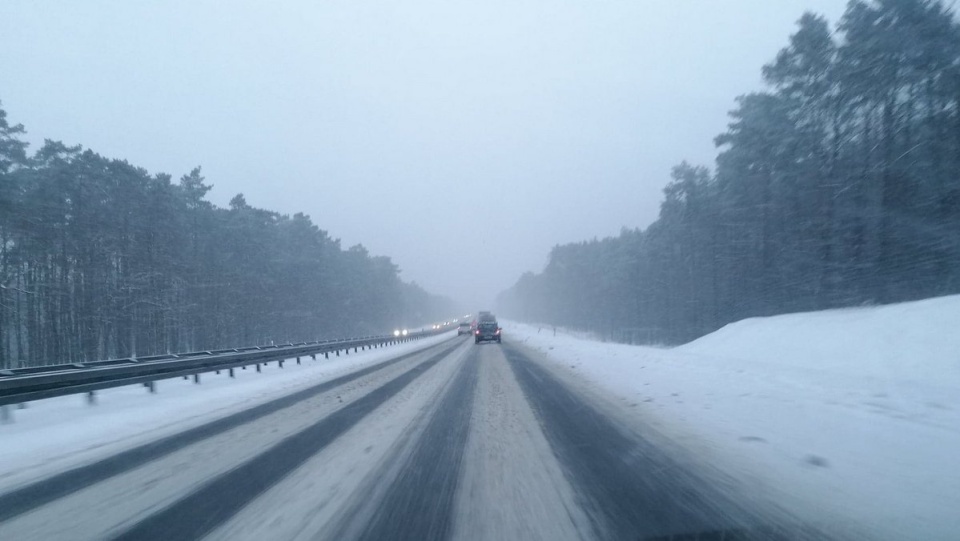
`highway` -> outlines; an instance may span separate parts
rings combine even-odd
[[[330,380],[285,397],[11,490],[0,494],[0,539],[259,540],[267,539],[342,540],[409,540],[598,539],[609,540],[814,539],[821,535],[790,524],[780,511],[737,493],[736,487],[710,471],[706,457],[689,457],[655,435],[613,401],[605,401],[535,353],[509,341],[477,345],[471,339],[454,338]]]

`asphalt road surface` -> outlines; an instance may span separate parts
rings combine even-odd
[[[385,540],[522,540],[605,539],[618,540],[821,539],[820,533],[793,525],[774,507],[753,500],[703,466],[709,457],[691,457],[657,439],[633,416],[619,415],[612,403],[599,400],[534,352],[508,342],[474,345],[472,340],[458,338],[338,378],[272,402],[17,489],[0,496],[0,539],[250,540]]]

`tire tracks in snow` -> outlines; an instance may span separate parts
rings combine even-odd
[[[411,442],[409,452],[398,450],[394,456],[406,458],[400,463],[389,463],[381,467],[381,476],[393,479],[375,497],[359,501],[329,536],[330,539],[355,539],[372,541],[383,539],[406,540],[429,540],[449,538],[455,516],[455,501],[461,478],[462,463],[470,430],[479,372],[476,350],[472,348],[466,359],[462,359],[454,377],[438,402],[432,409],[432,413],[417,438]]]
[[[277,412],[423,353],[421,350],[378,363],[256,406],[163,438],[137,446],[85,465],[72,468],[68,470],[28,484],[0,495],[0,524],[56,500],[70,495],[94,484],[116,476],[195,444]]]
[[[575,489],[581,506],[591,519],[601,539],[652,539],[704,535],[707,540],[714,532],[720,539],[725,531],[742,537],[747,516],[738,504],[721,495],[682,464],[650,442],[622,430],[606,415],[585,402],[546,369],[530,359],[514,346],[504,345],[504,354],[527,399],[540,421],[540,425],[556,456]],[[765,529],[763,539],[779,539],[766,535],[774,532]]]
[[[360,398],[327,416],[305,429],[284,439],[271,448],[230,471],[220,475],[167,507],[145,518],[113,538],[117,540],[143,540],[198,539],[229,519],[248,503],[264,492],[358,423],[371,412],[454,351],[459,344],[433,356]]]

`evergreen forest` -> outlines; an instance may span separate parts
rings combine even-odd
[[[836,25],[813,13],[804,14],[786,45],[761,69],[766,89],[738,97],[726,131],[715,138],[718,154],[714,168],[682,163],[673,168],[657,220],[645,229],[623,229],[618,237],[555,246],[542,273],[527,273],[499,297],[499,309],[513,318],[586,330],[623,342],[672,344],[685,342],[746,317],[905,301],[960,292],[960,28],[955,13],[940,0],[852,0]]]
[[[371,255],[361,244],[345,249],[301,212],[291,216],[250,206],[242,194],[234,196],[227,209],[217,207],[205,198],[211,188],[198,167],[175,181],[169,174],[153,174],[124,160],[108,159],[88,149],[49,140],[30,155],[23,125],[11,123],[0,108],[0,368],[87,361],[97,359],[386,334],[401,325],[422,325],[455,313],[451,302],[400,279],[398,266],[387,257]]]

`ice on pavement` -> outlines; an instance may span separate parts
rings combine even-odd
[[[506,324],[504,340],[525,342],[597,387],[613,395],[658,430],[764,498],[768,498],[804,518],[824,524],[854,524],[869,531],[869,538],[957,539],[960,530],[960,295],[901,304],[755,318],[734,323],[688,344],[670,349],[603,343],[547,327]]]

